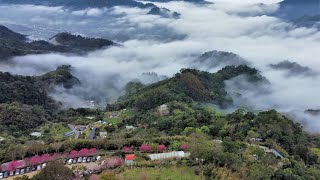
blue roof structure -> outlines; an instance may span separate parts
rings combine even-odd
[[[93,140],[95,136],[96,128],[97,127],[94,127],[91,132],[89,138],[91,140]]]
[[[65,137],[69,137],[75,134],[75,132],[73,131],[71,131],[64,134]]]

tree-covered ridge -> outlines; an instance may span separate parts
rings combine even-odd
[[[62,85],[67,88],[69,88],[76,84],[80,83],[78,79],[72,76],[70,66],[62,66],[58,67],[56,71],[53,71],[41,76],[27,76],[13,75],[7,72],[0,72],[0,103],[7,103],[18,102],[23,104],[43,106],[46,109],[51,109],[55,103],[53,99],[48,96],[49,92],[54,85]]]
[[[86,52],[99,49],[103,47],[111,46],[116,44],[109,40],[98,38],[99,39],[91,38],[87,38],[77,35],[79,36],[72,35],[68,33],[60,33],[53,37],[57,42],[49,42],[42,40],[30,42],[26,42],[26,36],[18,33],[16,33],[3,26],[0,26],[0,61],[6,60],[12,57],[17,56],[21,56],[31,54],[41,54],[53,52],[68,53],[66,52],[73,53],[79,53]]]
[[[45,41],[40,41],[26,42],[26,36],[12,31],[7,28],[3,26],[0,26],[0,61],[5,60],[11,57],[18,56],[20,56],[30,54],[38,54],[52,52],[52,51],[57,52],[65,52],[68,50],[61,46],[56,46]]]
[[[240,75],[246,75],[250,83],[258,83],[266,80],[260,74],[257,70],[246,65],[241,65],[239,66],[227,66],[215,73],[211,73],[192,69],[183,69],[173,77],[144,87],[138,83],[129,83],[126,88],[127,91],[125,96],[119,98],[120,102],[108,106],[108,108],[115,109],[127,106],[133,107],[142,110],[148,110],[165,103],[176,100],[176,101],[189,102],[193,101],[202,102],[208,102],[213,103],[225,108],[232,104],[232,99],[228,95],[225,89],[224,81],[229,80]]]
[[[192,67],[201,67],[201,68],[206,70],[210,70],[213,68],[222,68],[222,67],[234,65],[235,66],[244,65],[248,65],[249,63],[244,59],[238,55],[230,52],[220,51],[212,50],[214,51],[209,51],[204,53],[193,62],[192,63]]]
[[[49,86],[56,85],[63,85],[65,89],[66,88],[71,88],[75,85],[76,85],[80,84],[80,80],[71,74],[72,68],[70,65],[64,65],[59,67],[54,71],[49,72],[41,76],[37,77],[40,81],[44,82],[47,85],[51,85]]]
[[[89,38],[83,37],[79,35],[73,35],[69,33],[63,32],[65,33],[60,33],[51,38],[51,40],[54,40],[58,45],[67,47],[72,49],[76,49],[86,51],[94,50],[109,46],[115,45],[115,43],[109,40],[100,38]]]
[[[48,120],[51,120],[53,116],[59,109],[59,103],[52,99],[49,94],[55,86],[62,86],[65,88],[71,88],[81,82],[71,74],[71,66],[65,66],[59,67],[54,71],[49,72],[41,76],[23,76],[0,72],[0,129],[2,133],[7,132],[8,134],[19,135],[23,134],[24,132],[28,132],[32,129],[37,127]]]
[[[9,73],[4,73],[0,72],[0,103],[7,103],[18,102],[23,104],[34,105],[40,105],[46,107],[51,106],[49,105],[53,103],[53,100],[49,97],[47,95],[45,83],[41,81],[38,81],[37,78],[29,76],[25,76],[13,75]]]
[[[6,27],[1,25],[0,26],[0,38],[2,39],[6,39],[21,40],[26,40],[26,36],[18,33],[14,32]]]
[[[36,105],[32,106],[15,102],[14,103],[8,104],[0,104],[0,130],[3,134],[4,133],[12,134],[18,137],[22,135],[23,134],[22,132],[30,130],[39,126],[49,119],[49,116],[43,108],[43,107]]]
[[[0,0],[1,3],[16,4],[30,4],[35,5],[56,6],[64,6],[65,8],[72,9],[76,9],[95,8],[107,7],[122,6],[135,7],[139,8],[154,7],[155,5],[151,3],[149,3],[145,4],[134,0]]]

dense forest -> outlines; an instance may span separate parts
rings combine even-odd
[[[49,72],[41,76],[27,76],[13,75],[9,73],[4,73],[0,72],[0,121],[1,131],[17,135],[25,131],[29,131],[33,128],[37,127],[46,121],[51,120],[53,115],[59,111],[59,103],[52,99],[49,94],[57,84],[66,88],[70,88],[80,83],[78,79],[71,74],[71,66],[60,66],[55,71]]]
[[[122,97],[119,98],[120,102],[108,106],[107,109],[113,109],[122,108],[127,106],[136,108],[139,110],[148,110],[160,105],[174,100],[178,101],[187,102],[195,101],[200,102],[206,102],[215,104],[221,106],[222,108],[226,108],[232,104],[232,99],[226,92],[224,81],[229,80],[240,75],[245,75],[250,83],[265,83],[268,81],[262,76],[261,76],[257,70],[246,65],[241,65],[237,66],[227,66],[214,73],[205,72],[193,69],[183,69],[173,77],[145,87],[139,83],[129,83],[126,88],[126,94]]]

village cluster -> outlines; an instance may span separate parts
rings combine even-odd
[[[99,154],[95,148],[89,149],[84,148],[79,151],[74,150],[69,153],[65,154],[53,153],[55,154],[44,154],[40,156],[35,156],[21,160],[18,160],[5,163],[0,166],[0,179],[26,174],[30,173],[34,171],[39,171],[46,167],[47,163],[51,161],[59,161],[65,164],[65,165],[72,166],[76,164],[91,163],[95,163],[94,168],[88,169],[78,172],[78,176],[82,176],[85,174],[90,174],[95,173],[104,168],[109,168],[118,167],[123,165],[132,166],[135,164],[136,155],[131,153],[126,154],[124,160],[120,157],[111,157],[103,159]],[[183,151],[171,151],[173,152],[153,153],[147,155],[151,161],[168,159],[189,157],[191,153],[186,153]],[[140,152],[145,152],[149,151],[150,146],[143,144],[140,148]],[[126,153],[127,152],[131,151],[132,149],[128,147],[124,147],[122,151]],[[159,145],[160,149],[163,145]]]
[[[53,153],[55,154],[44,154],[40,156],[38,155],[34,156],[30,158],[26,158],[22,160],[18,160],[5,163],[0,166],[0,179],[18,175],[23,174],[29,173],[35,171],[39,171],[46,167],[46,166],[48,162],[58,160],[64,163],[69,165],[79,163],[86,163],[95,162],[100,160],[101,156],[97,156],[97,151],[95,148],[89,149],[84,148],[79,151],[74,150],[67,154]]]

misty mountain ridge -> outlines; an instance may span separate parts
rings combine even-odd
[[[320,116],[320,109],[316,110],[312,109],[307,109],[309,110],[305,110],[304,112],[311,115],[316,116]]]
[[[26,35],[25,35],[18,33],[15,32],[2,25],[0,25],[0,39],[10,39],[15,40],[22,41],[26,40]]]
[[[38,105],[50,110],[55,111],[54,107],[56,103],[48,94],[53,90],[54,86],[58,86],[61,85],[66,88],[71,88],[75,85],[79,85],[80,81],[75,77],[71,73],[71,66],[62,66],[53,71],[52,71],[40,76],[27,76],[13,75],[9,73],[5,72],[6,73],[0,72],[0,78],[1,82],[0,91],[0,103],[9,103],[18,102],[23,104],[34,105]]]
[[[320,4],[318,0],[285,0],[281,2],[280,3],[280,8],[277,13],[278,16],[289,20],[294,19],[307,15],[316,15],[320,13]]]
[[[305,15],[303,16],[292,20],[292,23],[299,27],[318,28],[316,29],[320,30],[320,15]]]
[[[236,66],[243,65],[248,65],[249,63],[244,59],[238,55],[231,52],[229,52],[213,50],[213,51],[206,52],[201,55],[201,56],[197,58],[192,62],[191,63],[191,67],[195,67],[206,70],[207,71],[214,69],[232,65]]]
[[[144,1],[159,2],[165,2],[178,1],[182,1],[189,2],[198,3],[205,2],[205,0],[144,0]]]
[[[67,9],[76,10],[91,8],[111,8],[117,6],[124,6],[129,7],[140,8],[144,9],[147,8],[151,8],[150,12],[147,14],[157,15],[164,16],[162,17],[169,18],[177,18],[181,15],[180,14],[176,12],[170,13],[170,10],[163,8],[158,7],[152,3],[144,3],[146,4],[133,0],[0,0],[0,3],[9,4],[28,4],[33,5],[54,6],[61,6]]]
[[[318,75],[318,73],[314,71],[310,68],[305,66],[303,66],[295,62],[290,62],[292,61],[284,60],[286,61],[282,61],[276,64],[271,64],[269,65],[272,69],[285,71],[287,76],[289,77],[292,76],[314,76]]]
[[[79,35],[73,35],[69,33],[64,32],[56,35],[51,38],[50,38],[49,42],[53,43],[54,45],[67,47],[72,49],[76,49],[84,51],[90,51],[100,49],[104,47],[106,47],[116,45],[115,43],[109,40],[100,38],[89,38],[83,37]]]
[[[171,13],[171,11],[170,10],[165,8],[153,7],[148,13],[148,14],[153,15],[158,15],[165,18],[173,18],[177,19],[179,18],[181,14],[180,14],[176,12]]]
[[[134,7],[143,8],[153,7],[156,5],[149,3],[146,4],[132,0],[0,0],[0,3],[7,4],[29,4],[34,5],[55,6],[63,6],[66,8],[76,9],[95,8],[107,7],[122,6]]]
[[[114,45],[117,44],[109,40],[98,38],[86,38],[79,35],[74,35],[67,33],[60,33],[51,38],[49,42],[43,40],[28,42],[26,42],[26,35],[19,34],[14,32],[3,26],[0,26],[0,61],[7,60],[12,57],[17,56],[21,56],[31,54],[41,54],[53,52],[66,53],[81,53],[95,50]]]
[[[165,103],[176,100],[186,102],[194,101],[198,102],[215,104],[223,108],[227,108],[233,104],[233,100],[227,93],[224,82],[241,75],[246,75],[248,82],[252,83],[263,82],[267,80],[257,72],[259,71],[246,65],[240,65],[238,66],[227,66],[223,68],[215,73],[211,73],[192,69],[183,69],[173,77],[150,85],[144,86],[140,83],[138,85],[135,83],[130,83],[125,87],[126,91],[125,95],[119,98],[118,102],[108,106],[108,108],[113,109],[123,108],[129,106],[141,110],[148,110]]]

